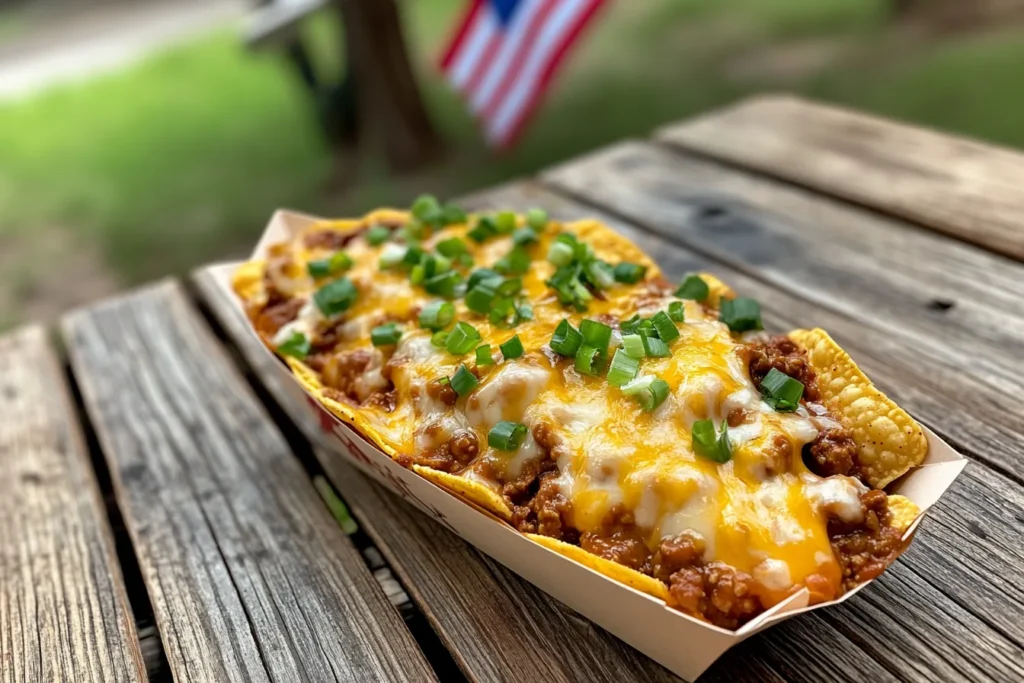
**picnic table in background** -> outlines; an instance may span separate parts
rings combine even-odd
[[[248,681],[338,680],[675,681],[663,668],[535,589],[340,461],[276,379],[244,320],[212,284],[221,265],[200,269],[188,282],[166,280],[67,314],[53,332],[34,325],[0,338],[0,681]],[[657,131],[650,140],[621,142],[524,180],[464,198],[467,208],[542,206],[559,220],[590,216],[605,220],[655,257],[669,277],[706,269],[761,303],[770,328],[820,326],[829,330],[883,390],[971,458],[967,469],[927,517],[908,552],[877,581],[844,604],[791,619],[735,647],[700,678],[704,681],[1024,680],[1024,474],[1024,375],[1019,371],[1024,315],[1024,156],[997,148],[790,98],[759,98]]]

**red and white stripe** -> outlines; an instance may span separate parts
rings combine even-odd
[[[504,26],[487,0],[473,0],[441,62],[441,67],[453,85],[464,97],[474,115],[480,119],[488,142],[494,146],[507,147],[516,140],[568,52],[604,0],[522,0],[508,25]]]

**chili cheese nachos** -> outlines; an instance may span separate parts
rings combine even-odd
[[[798,330],[782,337],[763,332],[757,301],[741,298],[710,274],[691,274],[678,287],[668,284],[655,263],[630,242],[596,221],[555,223],[542,211],[471,216],[424,196],[407,212],[380,210],[360,219],[319,223],[236,270],[233,283],[259,336],[286,361],[306,390],[405,467],[498,516],[535,541],[712,624],[733,629],[804,587],[813,603],[827,601],[880,574],[904,548],[904,532],[920,512],[912,502],[882,488],[924,460],[928,446],[920,425],[879,391],[822,329]]]

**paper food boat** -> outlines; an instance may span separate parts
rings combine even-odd
[[[807,589],[793,595],[733,632],[701,621],[665,605],[662,601],[629,587],[529,540],[503,521],[402,467],[305,392],[284,363],[274,363],[283,385],[289,387],[292,400],[315,415],[337,454],[451,531],[540,588],[685,679],[694,680],[732,646],[776,623],[813,609],[821,609],[845,601],[872,582],[866,582],[834,601],[809,606]],[[936,503],[966,465],[966,459],[925,427],[930,450],[924,463],[887,488],[890,493],[900,493],[915,502],[923,513]],[[320,218],[282,210],[274,214],[251,258],[262,258],[271,244],[287,240]],[[218,271],[217,285],[224,288],[242,312],[241,303],[230,289],[230,267]],[[904,534],[908,542],[920,522],[920,516]]]

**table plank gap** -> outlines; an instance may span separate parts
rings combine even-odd
[[[661,129],[655,137],[670,144],[792,182],[905,219],[1020,260],[1024,258],[1024,232],[1020,228],[1020,216],[1024,210],[1024,193],[1020,188],[1024,170],[1024,155],[1004,148],[858,112],[786,96],[759,96]]]
[[[1018,371],[1017,347],[1024,334],[1024,269],[1022,265],[942,237],[860,211],[810,193],[682,155],[646,143],[630,142],[616,145],[551,170],[542,182],[592,207],[632,223],[692,253],[698,253],[755,280],[859,322],[875,332],[882,344],[888,336],[906,338],[918,356],[926,356],[949,373],[966,374],[981,390],[970,395],[987,408],[979,414],[995,418],[990,428],[1001,431],[1001,441],[1014,441],[1014,411],[1024,421],[1024,407],[1014,397],[1024,394],[1024,378]],[[979,449],[981,457],[1011,478],[1021,481],[1017,455]],[[938,298],[956,303],[946,311],[935,311],[931,305]],[[942,376],[931,381],[956,383],[958,378]]]
[[[114,486],[149,592],[175,680],[432,680],[433,674],[399,617],[321,501],[284,440],[175,282],[164,282],[70,314],[62,322],[63,335],[83,398],[111,471]]]
[[[131,608],[114,549],[114,543],[88,453],[58,361],[43,328],[33,325],[0,337],[0,476],[0,681],[70,680],[83,681],[144,681],[147,677]]]

